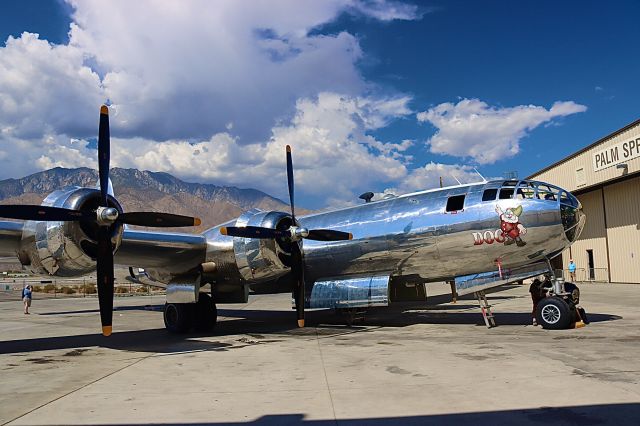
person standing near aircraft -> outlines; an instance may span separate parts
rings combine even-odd
[[[573,260],[574,259],[570,259],[568,267],[568,269],[570,276],[570,280],[573,282],[577,281],[576,280],[576,266]]]
[[[532,313],[532,325],[537,326],[536,314],[536,310],[539,302],[549,295],[548,291],[552,288],[552,284],[548,276],[545,276],[544,281],[540,281],[538,278],[534,279],[529,289],[531,296],[533,304]]]
[[[529,288],[529,291],[531,295],[533,305],[532,314],[532,325],[537,327],[536,312],[537,306],[540,301],[545,297],[541,295],[541,290],[542,282],[537,278],[533,280],[533,281]]]
[[[32,288],[30,284],[28,284],[23,288],[22,293],[22,298],[24,306],[24,314],[29,315],[29,307],[31,306],[32,296]]]

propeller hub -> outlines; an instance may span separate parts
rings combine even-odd
[[[298,241],[302,239],[307,237],[309,235],[309,231],[306,227],[302,227],[293,226],[290,228],[291,238],[294,241]]]
[[[109,225],[113,224],[118,218],[119,213],[117,209],[112,207],[98,207],[97,212],[96,210],[98,224],[102,226]]]

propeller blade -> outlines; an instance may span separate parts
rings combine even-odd
[[[108,108],[106,105],[102,105],[100,111],[99,131],[98,140],[98,159],[99,179],[101,195],[101,207],[108,207],[107,201],[109,173],[110,153],[110,138]]]
[[[236,237],[268,239],[272,239],[291,236],[288,232],[280,230],[269,228],[250,226],[244,227],[220,227],[220,234]]]
[[[119,214],[118,221],[125,224],[152,227],[176,227],[199,226],[201,222],[200,218],[165,213],[153,212],[129,212]]]
[[[298,327],[303,328],[305,325],[305,292],[304,269],[304,263],[301,246],[298,242],[291,245],[291,272],[294,289],[294,293],[296,304],[297,321]]]
[[[113,302],[114,286],[114,272],[113,249],[110,236],[110,228],[106,226],[100,226],[98,233],[97,270],[97,284],[99,305],[102,329],[103,336],[107,336],[111,335],[112,329]]]
[[[27,220],[56,221],[68,221],[91,220],[95,220],[96,216],[95,212],[85,211],[81,211],[63,208],[37,205],[0,205],[0,217],[7,218]]]
[[[320,241],[333,241],[352,240],[354,236],[350,233],[326,229],[313,229],[315,230],[310,230],[306,239]]]
[[[291,148],[288,144],[286,147],[286,159],[288,186],[290,202],[292,218],[294,226],[296,223],[295,219],[294,202],[294,185],[293,168],[292,159]]]

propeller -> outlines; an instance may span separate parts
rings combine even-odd
[[[173,227],[196,226],[201,224],[200,218],[165,213],[151,212],[135,212],[121,213],[115,208],[110,206],[108,196],[110,152],[109,110],[106,105],[101,105],[98,138],[98,165],[100,196],[99,207],[95,210],[81,211],[57,207],[30,205],[6,205],[0,206],[0,217],[26,220],[43,221],[89,221],[98,223],[97,244],[98,248],[96,262],[98,296],[103,336],[109,336],[112,332],[113,294],[114,290],[114,270],[113,247],[111,239],[111,227],[126,224],[153,227]]]
[[[299,327],[304,327],[305,305],[304,255],[302,248],[302,239],[322,241],[336,241],[351,240],[353,237],[351,233],[327,229],[308,229],[300,226],[295,217],[294,196],[294,183],[291,147],[287,144],[286,151],[287,178],[291,211],[292,225],[286,230],[280,230],[255,226],[235,227],[221,227],[220,234],[236,237],[266,239],[283,238],[291,241],[291,277],[293,285],[293,292],[296,303],[297,322]]]

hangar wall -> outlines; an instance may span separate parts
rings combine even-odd
[[[609,253],[611,277],[611,282],[629,282],[640,283],[640,229],[639,225],[640,211],[640,177],[607,186],[604,189],[607,224],[607,234],[609,242]]]
[[[528,177],[557,185],[570,191],[580,200],[587,218],[585,227],[579,239],[561,255],[564,269],[568,268],[568,260],[572,257],[578,268],[577,281],[587,280],[611,282],[640,283],[640,119],[569,156]]]

